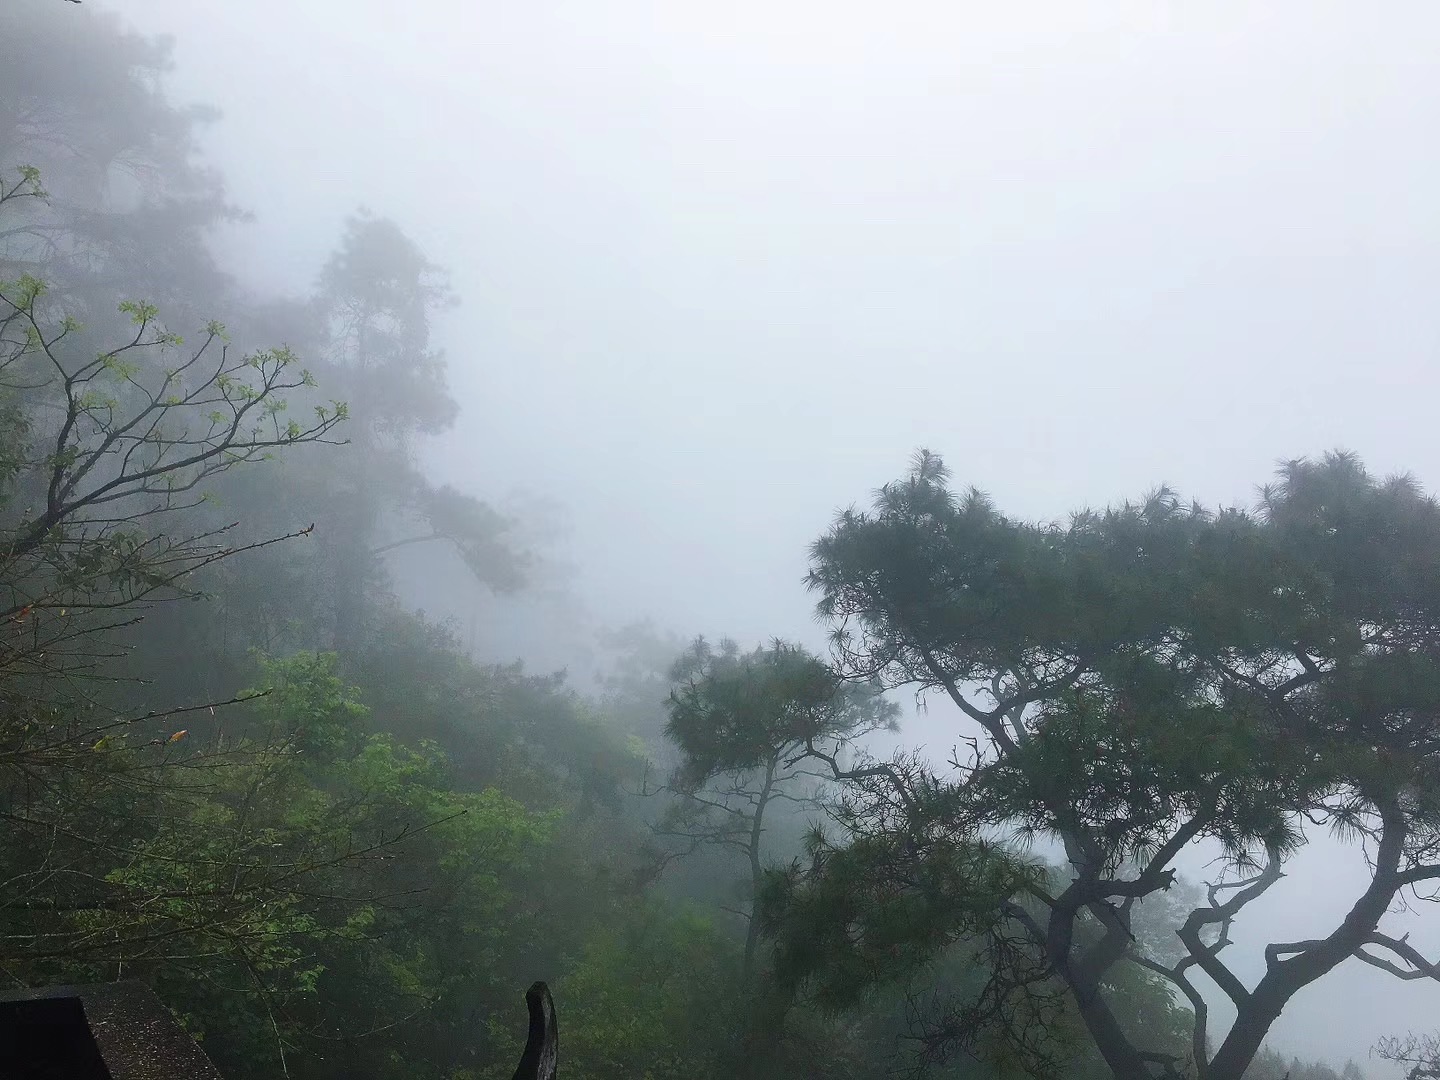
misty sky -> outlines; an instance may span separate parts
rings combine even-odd
[[[1440,6],[1430,3],[847,4],[843,3],[398,3],[375,0],[89,0],[76,14],[118,9],[139,29],[176,36],[174,96],[222,108],[206,149],[257,221],[222,237],[228,257],[260,291],[303,292],[337,239],[344,216],[362,204],[396,219],[452,276],[464,302],[441,326],[463,417],[435,454],[437,476],[489,497],[517,489],[560,506],[584,625],[617,625],[644,614],[679,632],[820,639],[804,589],[805,549],[839,508],[901,473],[916,446],[928,445],[1010,512],[1041,519],[1135,495],[1163,481],[1207,502],[1247,503],[1279,459],[1348,446],[1378,472],[1405,470],[1440,488],[1440,455],[1433,432],[1440,276]],[[1354,962],[1292,1004],[1273,1036],[1286,1049],[1360,1063],[1377,1034],[1436,1024],[1440,986],[1406,987]],[[1304,861],[1264,911],[1268,934],[1302,938],[1345,907],[1346,866],[1331,851]],[[463,619],[488,617],[437,584],[422,603]],[[943,744],[938,715],[907,737]],[[1415,937],[1440,946],[1434,911]],[[1285,904],[1310,905],[1291,926]]]

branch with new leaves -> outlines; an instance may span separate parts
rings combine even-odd
[[[235,467],[302,444],[338,442],[333,433],[348,415],[344,402],[311,401],[308,417],[291,414],[289,394],[311,394],[315,381],[287,348],[238,355],[230,348],[223,326],[211,322],[191,345],[164,327],[153,305],[128,301],[118,305],[132,327],[120,342],[95,351],[77,322],[51,310],[45,283],[26,274],[0,284],[0,419],[6,420],[0,455],[0,670],[19,672],[55,668],[63,659],[87,668],[111,654],[92,642],[137,620],[144,603],[198,594],[197,572],[219,560],[308,533],[309,526],[263,540],[234,541],[236,523],[194,527],[199,518],[185,517],[178,533],[160,524],[210,501],[209,484]],[[0,209],[45,196],[37,170],[27,168],[12,182],[0,184]]]

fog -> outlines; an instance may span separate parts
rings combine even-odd
[[[435,477],[542,518],[553,565],[540,597],[500,601],[418,559],[397,565],[407,602],[457,621],[488,657],[587,674],[598,664],[595,632],[645,618],[677,633],[826,643],[803,582],[809,545],[841,510],[902,473],[917,446],[941,452],[961,483],[984,488],[1006,513],[1041,521],[1139,496],[1163,482],[1208,504],[1248,505],[1280,460],[1349,447],[1375,472],[1412,471],[1429,490],[1440,485],[1433,416],[1440,379],[1440,147],[1439,10],[1433,4],[878,4],[440,3],[88,0],[75,17],[113,10],[142,32],[174,35],[173,98],[218,106],[204,149],[252,220],[216,237],[226,259],[258,294],[308,290],[347,215],[362,205],[394,218],[451,277],[462,304],[439,323],[461,419],[424,450]],[[1368,1051],[1380,1035],[1435,1026],[1440,985],[1400,982],[1353,961],[1295,998],[1268,1040],[1279,1049],[1386,1074]],[[1298,939],[1335,925],[1363,879],[1358,851],[1325,840],[1237,924],[1237,954],[1263,940]],[[945,756],[959,725],[940,705],[909,719],[899,741]],[[1440,925],[1425,912],[1390,919],[1434,953]],[[1185,867],[1203,879],[1203,853]]]
[[[1440,17],[1418,3],[1373,18],[1342,5],[1214,5],[1188,12],[1151,5],[1037,5],[1012,13],[931,6],[735,5],[713,20],[671,5],[442,6],[136,3],[111,4],[142,28],[176,35],[175,94],[222,108],[207,149],[256,220],[227,239],[262,283],[307,287],[343,215],[364,204],[397,217],[451,273],[465,304],[444,329],[465,420],[436,452],[437,467],[468,484],[522,483],[567,507],[587,604],[614,622],[646,614],[673,625],[719,626],[742,638],[805,631],[804,550],[832,514],[898,473],[914,446],[932,446],[1012,512],[1045,518],[1135,495],[1163,481],[1207,502],[1246,503],[1278,459],[1346,445],[1378,471],[1433,469],[1427,395],[1437,337],[1430,299],[1438,274],[1437,154],[1426,139],[1438,95],[1428,67]]]

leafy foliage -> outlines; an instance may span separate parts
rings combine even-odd
[[[671,677],[678,685],[672,693],[667,734],[686,753],[688,778],[697,783],[720,774],[746,772],[797,753],[842,743],[879,729],[894,730],[897,707],[880,696],[875,687],[843,683],[824,663],[800,647],[779,641],[742,656],[734,642],[723,641],[718,651],[701,638],[675,663]]]
[[[804,901],[841,893],[852,858],[919,903],[933,892],[925,872],[942,873],[954,858],[1044,837],[1064,847],[1069,879],[1051,889],[1021,877],[977,894],[966,886],[988,880],[971,867],[956,887],[976,902],[952,916],[953,932],[970,932],[965,916],[989,912],[988,935],[1017,947],[993,950],[988,962],[1008,990],[1029,986],[1031,970],[1057,975],[1113,1073],[1128,1078],[1195,1066],[1214,1079],[1241,1074],[1289,997],[1351,956],[1407,977],[1429,970],[1423,957],[1375,929],[1393,897],[1440,876],[1435,710],[1440,684],[1435,628],[1440,617],[1440,509],[1407,478],[1376,482],[1349,454],[1288,463],[1256,513],[1185,506],[1168,490],[1103,513],[1080,512],[1066,525],[1033,525],[1006,519],[977,491],[955,496],[942,461],[922,452],[906,480],[882,488],[872,512],[848,511],[815,546],[811,580],[846,673],[942,693],[981,733],[958,779],[943,779],[913,760],[871,772],[849,815],[854,855],[818,859],[789,903],[804,928]],[[1239,910],[1279,879],[1284,861],[1302,845],[1307,821],[1360,837],[1368,846],[1374,875],[1345,922],[1322,940],[1271,944],[1260,985],[1246,989],[1219,957]],[[1176,928],[1186,953],[1171,964],[1142,953],[1131,928],[1135,903],[1171,888],[1177,852],[1201,839],[1218,842],[1233,869]],[[1110,973],[1128,962],[1168,980],[1196,1014],[1190,1051],[1181,1057],[1120,1022]],[[1196,968],[1219,986],[1239,1012],[1237,1021],[1212,1053],[1205,1002],[1190,978]],[[850,924],[849,948],[883,950],[891,927]],[[829,952],[801,949],[799,970],[818,977]],[[970,1018],[970,1026],[1006,1020],[1002,996]],[[921,949],[934,945],[932,923],[919,921],[909,937]]]
[[[347,222],[309,297],[242,295],[208,247],[208,229],[243,217],[196,152],[207,110],[177,108],[163,92],[169,49],[88,8],[37,4],[0,11],[0,820],[0,973],[22,985],[140,977],[151,984],[234,1080],[505,1080],[518,1052],[520,990],[540,976],[557,989],[566,1072],[593,1080],[678,1076],[853,1080],[922,1067],[944,1078],[1134,1074],[1096,1050],[1094,1000],[1104,1001],[1123,1041],[1154,1048],[1151,1069],[1182,1068],[1192,1014],[1172,991],[1206,951],[1212,971],[1234,914],[1301,839],[1297,812],[1364,837],[1388,883],[1432,865],[1434,509],[1410,483],[1373,484],[1350,458],[1292,465],[1259,514],[1203,514],[1162,492],[1144,504],[1045,527],[1006,520],[980,494],[952,495],[933,455],[818,544],[813,581],[835,623],[839,668],[781,641],[749,653],[633,627],[604,644],[621,654],[590,698],[559,675],[474,664],[448,628],[404,610],[386,570],[407,552],[444,549],[493,592],[527,588],[541,570],[520,523],[472,493],[434,484],[419,465],[421,442],[457,418],[433,321],[454,302],[445,275],[395,221],[362,212]],[[941,691],[969,703],[989,742],[949,776],[912,754],[875,761],[860,740],[897,716],[880,691],[893,683]],[[1265,861],[1258,876],[1190,891],[1164,868],[1177,834],[1218,839],[1238,866]],[[1418,954],[1372,935],[1357,956],[1413,975]],[[1271,968],[1310,971],[1329,944],[1292,943]],[[631,798],[655,760],[671,774],[664,801]],[[1048,867],[1024,845],[1060,837],[1070,863]]]
[[[684,755],[667,789],[678,798],[655,829],[657,836],[687,844],[666,857],[690,854],[703,845],[726,847],[744,855],[750,877],[739,910],[747,925],[744,971],[748,981],[753,971],[760,929],[753,909],[762,883],[767,811],[781,800],[803,807],[819,805],[812,771],[802,768],[814,756],[834,765],[838,752],[853,741],[879,729],[894,729],[897,708],[880,695],[877,687],[842,683],[822,661],[799,647],[778,641],[743,656],[734,642],[724,641],[718,651],[700,638],[675,662],[666,733]]]

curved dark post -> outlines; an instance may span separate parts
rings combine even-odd
[[[558,1049],[558,1025],[553,999],[545,982],[536,981],[527,991],[525,998],[529,1013],[529,1026],[526,1046],[512,1080],[555,1080],[557,1073]]]

